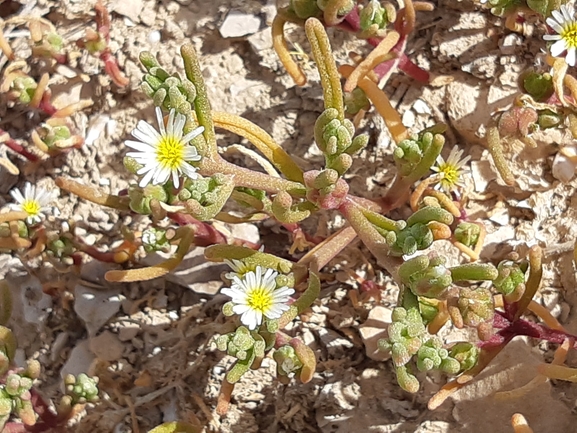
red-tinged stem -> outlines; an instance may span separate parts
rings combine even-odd
[[[177,213],[168,213],[167,216],[180,226],[191,225],[194,227],[194,238],[193,243],[198,246],[204,247],[219,244],[227,244],[229,243],[227,239],[222,233],[215,229],[212,225],[202,222],[187,214]],[[247,240],[234,238],[232,241],[232,245],[242,246],[256,250],[258,250],[262,245]]]
[[[517,336],[526,336],[551,342],[557,344],[562,344],[568,337],[577,342],[577,336],[562,331],[550,329],[542,325],[523,319],[518,319],[512,322],[507,317],[507,313],[497,311],[494,317],[493,322],[493,327],[500,330],[487,341],[479,343],[480,348],[492,347],[509,341]],[[577,345],[575,342],[573,347],[577,349]]]
[[[104,63],[104,69],[108,76],[112,79],[114,83],[120,87],[126,87],[131,81],[121,72],[116,59],[110,52],[108,48],[100,54],[100,58]]]
[[[49,406],[33,387],[30,391],[31,395],[31,403],[35,413],[38,415],[43,422],[49,425],[55,425],[59,421],[57,414],[51,411]]]
[[[30,152],[25,149],[12,138],[8,137],[3,143],[15,152],[21,155],[30,161],[35,162],[39,160],[38,156]],[[0,135],[9,135],[5,130],[0,129]]]
[[[428,83],[430,79],[429,73],[418,66],[409,59],[404,52],[406,48],[407,39],[407,35],[403,33],[402,24],[403,20],[401,15],[405,9],[399,10],[399,17],[395,24],[395,29],[400,33],[401,37],[391,51],[397,54],[397,58],[386,61],[382,63],[373,70],[381,78],[390,73],[393,68],[397,67],[408,75],[416,80],[424,83]],[[347,25],[340,27],[351,32],[356,32],[360,30],[360,18],[356,7],[346,17],[343,22]],[[366,42],[375,47],[380,44],[381,38],[368,38]]]
[[[45,91],[38,107],[42,111],[49,116],[51,116],[58,111],[54,106],[51,101],[50,98],[50,92],[46,91]]]
[[[313,236],[304,231],[297,223],[282,223],[283,227],[289,231],[292,235],[297,235],[300,231],[304,236],[307,241],[316,245],[323,241],[324,239],[323,237],[317,236]]]
[[[92,246],[76,241],[76,245],[79,250],[93,258],[101,262],[108,263],[117,263],[114,259],[116,253],[111,251],[107,252],[103,252]]]
[[[110,40],[110,16],[107,9],[103,4],[101,0],[99,0],[96,4],[94,8],[96,15],[95,20],[97,25],[97,29],[98,33],[102,35],[108,43]]]

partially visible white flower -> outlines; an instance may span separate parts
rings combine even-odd
[[[183,136],[183,130],[187,117],[179,113],[175,114],[175,109],[170,110],[166,128],[164,122],[161,108],[156,107],[156,114],[160,132],[156,131],[151,125],[144,121],[139,121],[136,128],[131,134],[140,141],[127,140],[125,144],[138,152],[127,152],[127,156],[134,158],[136,162],[144,166],[136,173],[143,176],[139,184],[140,187],[144,187],[150,183],[154,185],[165,184],[172,174],[173,185],[178,188],[180,184],[179,177],[182,173],[193,180],[197,178],[196,168],[191,165],[186,161],[199,161],[201,157],[194,146],[189,146],[188,143],[204,131],[204,127],[199,127]]]
[[[16,202],[16,204],[10,204],[11,210],[27,212],[28,216],[26,220],[28,224],[33,224],[41,221],[41,215],[48,213],[51,209],[49,205],[54,199],[52,192],[49,192],[43,188],[32,185],[28,182],[26,182],[23,193],[16,188],[9,192]]]
[[[235,277],[243,278],[245,274],[251,271],[255,271],[257,266],[258,265],[254,265],[248,264],[240,260],[233,259],[231,260],[225,259],[224,261],[234,272],[229,272],[225,274],[225,277],[231,281]]]
[[[440,154],[437,158],[436,165],[432,166],[430,169],[442,175],[442,177],[436,187],[438,189],[442,189],[448,193],[455,190],[459,187],[464,187],[463,175],[470,172],[470,168],[466,166],[471,157],[467,156],[461,159],[464,150],[459,150],[457,146],[454,146],[445,162],[444,158]]]
[[[556,10],[552,11],[552,17],[547,18],[546,22],[557,34],[543,36],[544,40],[549,41],[555,41],[550,48],[550,52],[553,57],[558,57],[564,52],[566,52],[565,59],[570,66],[575,66],[576,60],[577,36],[577,21],[575,18],[575,10],[573,6],[567,5],[561,5],[560,11]]]
[[[486,4],[488,0],[480,0],[481,5],[482,4]]]
[[[240,315],[242,324],[253,330],[262,324],[263,316],[269,319],[276,319],[280,318],[282,314],[290,308],[288,304],[290,297],[294,292],[294,289],[286,286],[278,288],[275,279],[279,273],[271,269],[265,269],[258,265],[254,271],[248,271],[242,279],[234,275],[231,287],[223,289],[222,293],[232,298],[233,312]]]

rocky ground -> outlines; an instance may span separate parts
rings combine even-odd
[[[165,420],[182,419],[206,426],[206,432],[486,432],[512,432],[509,419],[514,412],[524,413],[536,433],[572,432],[577,421],[574,411],[577,389],[568,383],[546,383],[519,399],[500,401],[494,397],[495,391],[513,389],[533,379],[537,363],[551,359],[553,347],[520,339],[509,346],[475,384],[466,388],[434,412],[427,410],[427,401],[447,379],[439,376],[422,377],[422,390],[414,396],[400,390],[386,356],[375,352],[376,341],[390,316],[398,290],[362,245],[355,243],[325,269],[321,299],[288,330],[301,336],[317,353],[318,369],[311,383],[282,385],[274,380],[275,364],[267,358],[260,370],[246,374],[236,388],[229,413],[223,418],[214,413],[218,388],[232,359],[217,351],[211,339],[225,319],[219,310],[226,298],[217,293],[223,283],[215,277],[225,268],[204,262],[200,247],[192,251],[178,270],[164,279],[120,285],[108,284],[102,276],[111,267],[95,261],[86,263],[80,276],[56,274],[35,263],[24,268],[19,259],[6,253],[0,256],[0,271],[12,285],[16,305],[10,325],[18,337],[20,361],[30,356],[41,361],[44,370],[39,386],[48,397],[58,397],[62,374],[88,372],[99,376],[103,399],[80,416],[72,431],[115,432],[143,432]],[[135,179],[123,169],[124,141],[139,119],[154,120],[150,101],[139,89],[143,71],[138,61],[139,52],[149,49],[167,69],[183,71],[178,47],[191,41],[199,53],[213,109],[241,115],[267,130],[307,170],[323,161],[312,140],[314,122],[322,110],[322,95],[313,61],[304,54],[299,59],[310,81],[304,88],[296,87],[285,73],[272,48],[269,25],[275,12],[274,0],[124,0],[107,4],[112,14],[111,47],[131,84],[125,89],[117,88],[103,72],[99,60],[83,53],[75,57],[70,66],[59,66],[52,75],[51,88],[60,106],[89,97],[95,104],[74,116],[74,123],[87,142],[83,148],[32,166],[0,147],[20,169],[19,177],[0,169],[0,200],[11,201],[7,191],[27,180],[55,189],[54,178],[63,175],[117,193]],[[416,131],[442,121],[449,125],[447,153],[455,143],[472,156],[467,212],[487,225],[489,233],[482,258],[494,260],[514,249],[522,253],[536,243],[546,249],[545,283],[536,299],[554,313],[570,333],[577,333],[577,295],[571,254],[577,233],[574,178],[563,183],[552,175],[553,160],[560,146],[571,146],[570,138],[552,133],[538,137],[539,149],[506,149],[519,185],[507,188],[499,179],[484,144],[484,131],[493,113],[508,106],[516,93],[519,73],[541,59],[543,26],[529,22],[521,35],[504,30],[503,22],[473,2],[439,0],[435,11],[417,13],[417,30],[409,45],[409,57],[436,77],[432,86],[421,86],[400,72],[385,87],[406,126]],[[122,227],[140,230],[148,225],[147,217],[116,213],[62,192],[57,202],[58,216],[49,217],[49,225],[67,224],[89,244],[105,249],[122,241]],[[353,193],[371,198],[383,195],[394,176],[391,139],[380,116],[370,111],[360,127],[372,139],[347,175]],[[85,25],[93,25],[93,0],[23,0],[0,3],[2,17],[31,14],[44,16],[71,42],[81,37]],[[238,237],[263,242],[287,255],[289,236],[273,223],[221,227]],[[3,102],[0,106],[0,125],[16,139],[25,138],[33,120]],[[382,298],[354,305],[348,293],[359,288],[350,271],[383,285]],[[368,52],[367,46],[349,35],[329,30],[338,63],[346,63],[348,51]],[[323,236],[344,223],[329,213],[308,223],[307,229]],[[309,52],[303,29],[289,25],[288,36],[296,48]],[[4,28],[10,44],[24,44],[20,26]],[[219,134],[219,144],[224,148],[239,142],[239,136]],[[47,285],[59,287],[57,297],[43,293]],[[452,257],[459,257],[453,247],[442,245]],[[568,365],[576,365],[575,355],[569,357]],[[146,257],[144,264],[159,258]]]

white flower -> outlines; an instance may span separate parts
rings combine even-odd
[[[546,22],[557,34],[543,36],[544,40],[549,41],[557,41],[550,46],[551,55],[558,58],[562,53],[566,51],[565,61],[571,66],[575,66],[576,60],[577,36],[577,22],[575,19],[575,11],[573,7],[568,5],[561,5],[560,11],[555,10],[551,12],[553,17],[546,18]]]
[[[26,212],[29,216],[25,220],[30,224],[41,222],[41,214],[49,212],[50,208],[49,204],[53,201],[54,197],[52,193],[42,188],[31,185],[29,182],[26,182],[24,189],[24,194],[16,188],[9,192],[17,203],[9,205],[13,210]]]
[[[199,127],[183,136],[183,130],[187,117],[179,113],[175,115],[175,109],[170,110],[166,128],[161,109],[156,106],[156,114],[160,132],[156,131],[151,125],[141,120],[131,134],[140,141],[127,140],[124,144],[138,151],[136,152],[128,152],[127,156],[134,158],[136,162],[143,165],[136,174],[144,175],[138,186],[143,187],[152,182],[153,185],[165,184],[171,175],[175,188],[179,187],[179,177],[182,173],[192,179],[197,179],[196,168],[185,161],[199,161],[201,157],[194,146],[188,146],[189,142],[204,131],[204,127]]]
[[[220,292],[232,298],[233,308],[234,313],[241,315],[240,321],[251,330],[253,330],[260,326],[263,320],[263,315],[269,319],[276,319],[280,318],[282,314],[290,308],[288,304],[290,297],[294,293],[294,289],[286,286],[277,289],[275,279],[279,273],[271,269],[266,269],[263,276],[263,268],[258,265],[255,270],[247,272],[242,279],[237,276],[233,276],[233,282],[230,288],[225,288]]]
[[[243,276],[250,271],[255,271],[257,265],[250,265],[240,260],[233,259],[231,260],[225,259],[224,261],[234,272],[229,272],[225,274],[225,277],[232,281],[235,276],[243,279]]]
[[[471,171],[466,165],[471,157],[467,156],[461,159],[464,150],[459,150],[457,146],[454,146],[446,161],[440,154],[437,158],[436,164],[430,169],[443,175],[436,187],[444,190],[448,193],[457,189],[457,187],[465,187],[461,176]]]

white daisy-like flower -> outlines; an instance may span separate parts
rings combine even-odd
[[[470,168],[466,166],[471,157],[467,156],[461,159],[464,150],[459,150],[457,146],[454,146],[445,162],[444,158],[440,155],[438,156],[435,165],[430,168],[432,170],[442,175],[442,176],[439,182],[436,186],[437,189],[442,189],[448,193],[455,190],[459,187],[464,187],[463,175],[470,172]]]
[[[141,120],[131,134],[140,141],[129,140],[124,143],[138,152],[127,152],[127,156],[134,158],[136,162],[143,165],[136,173],[140,175],[144,175],[139,184],[140,187],[144,187],[150,183],[154,185],[165,184],[172,174],[173,185],[178,188],[180,184],[179,177],[182,173],[193,180],[197,178],[196,168],[191,165],[186,161],[199,161],[201,157],[194,146],[189,146],[188,143],[204,131],[204,127],[199,127],[183,136],[183,130],[187,117],[179,113],[176,114],[174,109],[170,110],[167,123],[165,127],[161,109],[156,106],[156,114],[160,132],[156,130],[148,123]]]
[[[255,271],[248,271],[242,279],[234,275],[231,287],[223,289],[222,293],[232,298],[233,312],[240,315],[240,321],[252,331],[262,324],[263,316],[269,319],[276,319],[280,318],[282,314],[290,308],[288,304],[290,297],[294,292],[294,289],[286,286],[278,288],[275,280],[278,274],[276,271],[257,266]]]
[[[25,212],[29,215],[26,219],[28,224],[32,224],[41,222],[41,215],[48,213],[51,209],[49,205],[54,200],[54,195],[43,188],[32,185],[28,182],[26,182],[23,193],[17,188],[13,189],[10,194],[17,203],[9,205],[12,210]]]
[[[234,272],[229,272],[225,274],[225,277],[232,281],[235,276],[242,279],[246,273],[256,270],[257,265],[248,264],[240,260],[234,259],[230,260],[226,259],[224,261]]]
[[[566,52],[565,61],[571,66],[575,66],[576,60],[577,36],[577,21],[575,18],[575,10],[573,6],[567,5],[561,5],[560,11],[556,10],[552,11],[552,17],[547,18],[546,23],[558,34],[546,35],[543,36],[544,40],[549,41],[555,41],[550,48],[550,52],[553,57],[558,57],[564,52]]]

